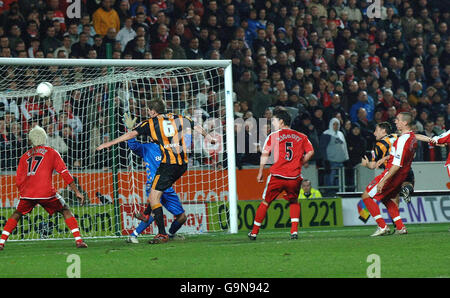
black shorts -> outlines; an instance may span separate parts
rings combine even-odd
[[[407,176],[405,180],[405,182],[410,182],[414,187],[415,182],[415,178],[414,173],[412,169],[409,170],[411,171],[409,171]]]
[[[155,176],[153,180],[152,187],[151,189],[154,189],[158,191],[164,191],[171,187],[187,170],[187,164],[180,165],[176,164],[171,164],[161,163],[156,172]]]

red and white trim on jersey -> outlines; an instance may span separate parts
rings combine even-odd
[[[395,151],[393,155],[393,157],[392,164],[401,167],[403,167],[404,161],[404,155],[405,157],[404,150],[405,145],[411,136],[411,134],[409,133],[405,133],[398,138],[396,142],[396,146],[392,146],[392,150]]]
[[[20,199],[31,200],[42,200],[55,198],[55,196],[52,196],[48,197],[37,197],[39,198],[31,197],[20,197]]]
[[[281,129],[280,129],[278,130],[277,130],[271,133],[267,136],[262,148],[264,149],[262,150],[266,152],[267,153],[271,151],[265,151],[266,147],[267,149],[267,144],[270,139],[270,138],[272,135],[277,133],[281,131]]]
[[[433,137],[433,140],[435,140],[439,143],[441,144],[444,143],[448,142],[450,137],[450,130],[447,131],[438,136]]]

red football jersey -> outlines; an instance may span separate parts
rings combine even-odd
[[[417,146],[417,140],[415,136],[414,132],[408,132],[398,137],[391,147],[390,157],[389,158],[387,168],[391,168],[393,164],[394,165],[400,166],[399,174],[407,174],[410,170]]]
[[[64,181],[68,184],[72,183],[74,179],[68,170],[63,160],[58,152],[52,148],[47,146],[37,146],[24,153],[20,159],[16,175],[16,184],[18,188],[21,199],[48,199],[52,198],[57,194],[52,182],[52,175],[54,170],[63,176]]]
[[[433,137],[433,139],[437,141],[438,144],[450,144],[450,130],[449,130],[444,133],[438,136]],[[447,160],[445,164],[445,166],[449,165],[450,163],[450,154],[449,152]]]
[[[265,141],[263,149],[264,152],[272,153],[274,160],[274,162],[270,169],[271,175],[290,179],[294,179],[301,176],[302,164],[301,160],[304,154],[313,150],[313,147],[306,135],[292,129],[286,128],[285,129],[281,129],[269,134]]]

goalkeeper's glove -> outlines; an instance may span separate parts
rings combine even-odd
[[[132,130],[134,128],[137,118],[132,118],[130,114],[129,113],[125,113],[123,117],[124,117],[124,123],[128,130]]]

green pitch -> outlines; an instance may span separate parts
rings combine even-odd
[[[380,276],[385,278],[408,277],[450,277],[450,224],[408,225],[409,235],[393,235],[374,238],[369,236],[376,227],[347,227],[330,230],[309,228],[300,230],[300,240],[289,240],[289,233],[288,229],[262,231],[256,241],[250,241],[244,232],[237,234],[217,234],[188,236],[182,241],[173,241],[166,244],[156,245],[147,244],[148,238],[140,238],[141,242],[137,244],[125,244],[125,238],[109,239],[85,239],[89,249],[76,249],[73,240],[32,241],[24,242],[11,241],[6,244],[5,250],[0,251],[0,278],[9,277],[67,277],[67,270],[73,261],[73,254],[79,256],[81,278],[138,277],[217,278],[271,278],[275,277],[296,278],[324,277],[329,278],[341,277],[366,278],[369,266],[375,261],[367,257],[375,255],[379,257]]]

